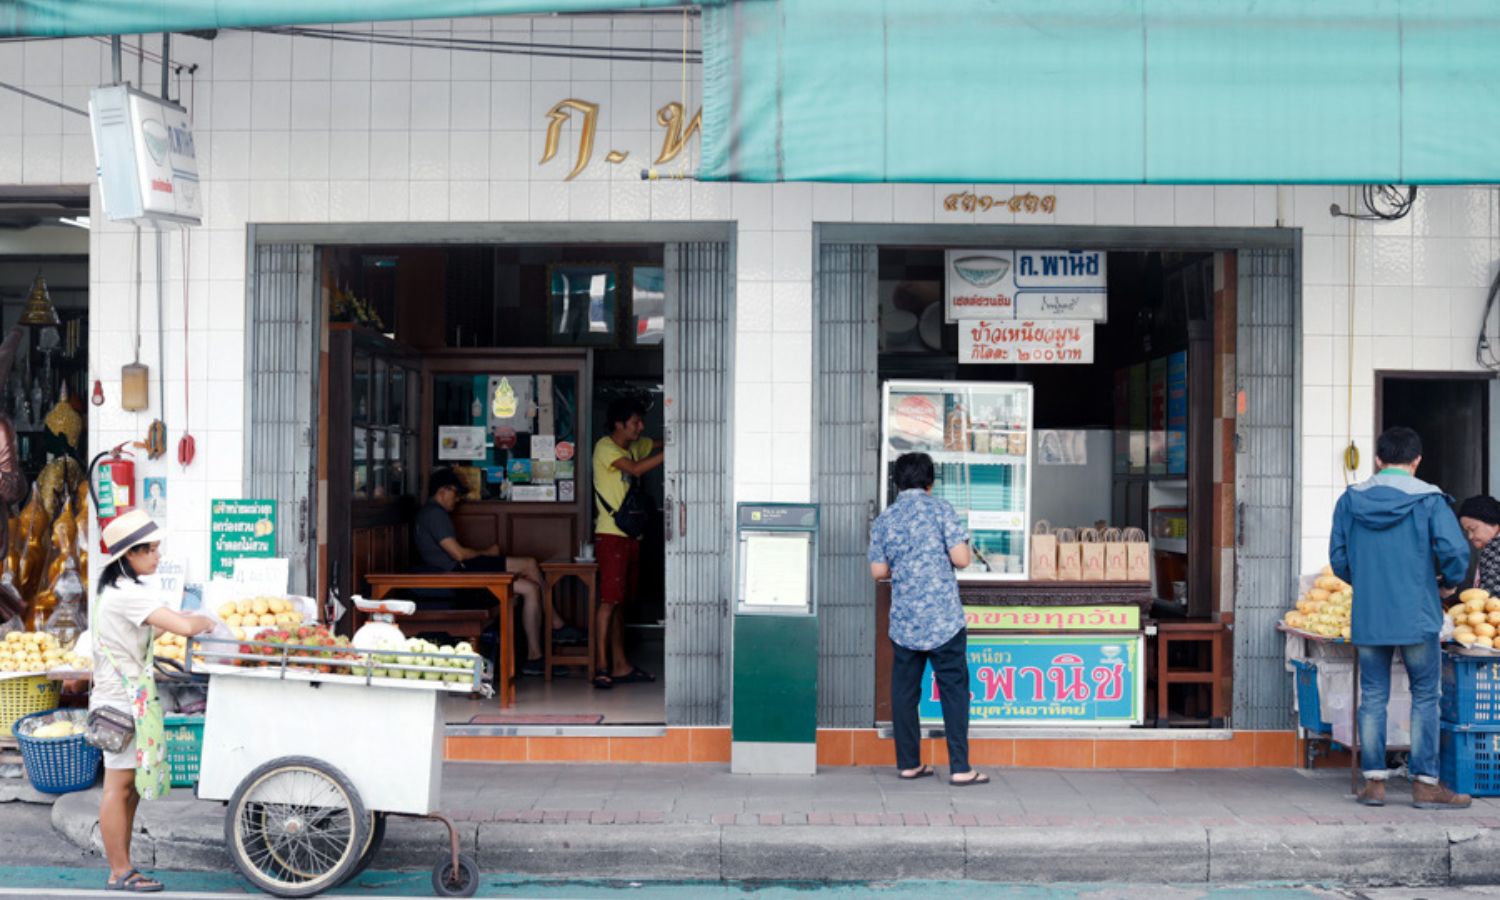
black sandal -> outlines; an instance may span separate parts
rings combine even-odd
[[[105,890],[128,892],[152,893],[164,891],[164,885],[160,882],[146,876],[136,869],[131,869],[118,880],[108,879],[105,886]]]
[[[975,771],[972,778],[957,780],[950,775],[949,784],[958,787],[966,787],[975,785],[986,784],[990,782],[989,776],[981,772]]]
[[[924,764],[913,770],[908,771],[904,770],[898,773],[898,777],[902,780],[915,780],[926,777],[933,776],[936,771],[929,765]]]
[[[596,689],[612,689],[614,682],[610,675],[604,670],[598,670],[594,675],[592,681],[592,686]]]

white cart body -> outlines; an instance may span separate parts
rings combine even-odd
[[[431,682],[376,679],[373,684],[348,676],[214,666],[206,713],[197,794],[201,799],[229,801],[240,783],[257,767],[278,757],[309,756],[332,765],[349,778],[367,810],[422,815],[434,813],[440,803],[444,729],[441,699],[448,691]]]

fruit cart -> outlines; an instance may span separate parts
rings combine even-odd
[[[206,711],[197,797],[226,802],[225,841],[240,874],[261,890],[280,897],[308,897],[340,885],[364,869],[379,850],[388,815],[433,819],[448,828],[451,849],[433,867],[433,889],[438,896],[472,896],[478,885],[477,865],[461,852],[453,823],[439,813],[443,754],[442,698],[447,692],[491,694],[482,658],[469,654],[415,652],[201,638],[188,643],[188,671],[209,673],[214,680]]]

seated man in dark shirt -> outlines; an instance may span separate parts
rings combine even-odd
[[[416,515],[414,526],[415,544],[422,563],[430,571],[510,572],[514,575],[513,590],[522,603],[522,625],[527,641],[527,659],[521,668],[522,674],[541,674],[543,650],[541,642],[542,622],[541,595],[545,581],[536,561],[530,557],[502,556],[497,544],[478,551],[464,546],[458,541],[451,514],[461,503],[465,488],[463,481],[453,469],[444,467],[434,472],[429,481],[429,499]],[[579,642],[583,636],[563,619],[554,606],[553,639],[559,642]]]

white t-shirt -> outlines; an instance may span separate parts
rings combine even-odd
[[[93,664],[93,686],[90,697],[90,707],[107,706],[128,710],[131,702],[123,678],[139,676],[144,670],[147,653],[153,637],[153,628],[144,621],[157,609],[170,607],[165,593],[143,585],[121,582],[117,586],[103,589],[96,595],[91,632]]]

